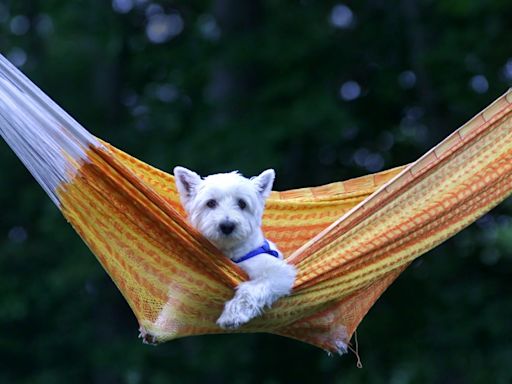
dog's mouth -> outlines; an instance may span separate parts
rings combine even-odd
[[[217,237],[220,241],[224,241],[235,242],[243,240],[241,235],[239,231],[233,230],[232,232],[226,233],[222,231],[218,231],[218,235]]]
[[[239,246],[244,242],[245,242],[250,234],[250,232],[245,229],[243,224],[233,220],[225,219],[213,225],[202,227],[199,228],[201,233],[218,248],[223,250],[235,248]]]
[[[213,242],[222,248],[226,246],[230,247],[237,246],[237,244],[241,243],[246,240],[246,236],[240,228],[235,225],[234,227],[229,227],[231,226],[219,228],[215,231]]]

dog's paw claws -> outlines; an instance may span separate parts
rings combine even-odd
[[[226,330],[230,330],[237,329],[241,325],[234,321],[217,321],[217,325],[221,328]]]
[[[217,321],[217,325],[220,327],[224,329],[236,329],[248,322],[250,320],[249,318],[245,318],[242,316],[233,315],[227,314],[224,312],[219,318]]]

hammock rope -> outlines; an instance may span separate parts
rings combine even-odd
[[[280,300],[262,316],[232,332],[266,332],[289,337],[312,344],[329,351],[342,353],[358,325],[376,300],[412,261],[464,228],[512,193],[512,92],[509,91],[414,163],[375,174],[324,186],[271,193],[264,216],[264,230],[267,237],[276,243],[298,272],[293,294]],[[160,342],[191,335],[226,332],[215,325],[224,302],[232,296],[234,288],[247,276],[186,222],[172,176],[138,160],[93,136],[77,123],[4,58],[0,56],[0,134],[34,176],[94,254],[127,300],[139,322],[144,336]]]

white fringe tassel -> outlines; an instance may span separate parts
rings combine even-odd
[[[76,162],[82,162],[87,161],[86,149],[90,146],[101,146],[98,140],[86,130],[46,95],[4,57],[0,54],[0,134],[20,159],[56,205],[60,208],[60,204],[56,191],[59,185],[70,180],[76,172],[72,159]]]

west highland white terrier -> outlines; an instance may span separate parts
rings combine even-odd
[[[245,271],[250,279],[237,287],[234,297],[225,303],[224,309],[216,324],[223,328],[237,328],[262,313],[265,307],[269,307],[279,298],[290,294],[296,275],[296,269],[284,260],[282,255],[273,243],[265,239],[261,227],[265,201],[270,194],[275,176],[274,170],[270,169],[251,179],[247,179],[237,172],[217,174],[201,178],[197,173],[182,167],[175,167],[174,172],[177,187],[181,201],[187,213],[190,223],[228,257]]]

